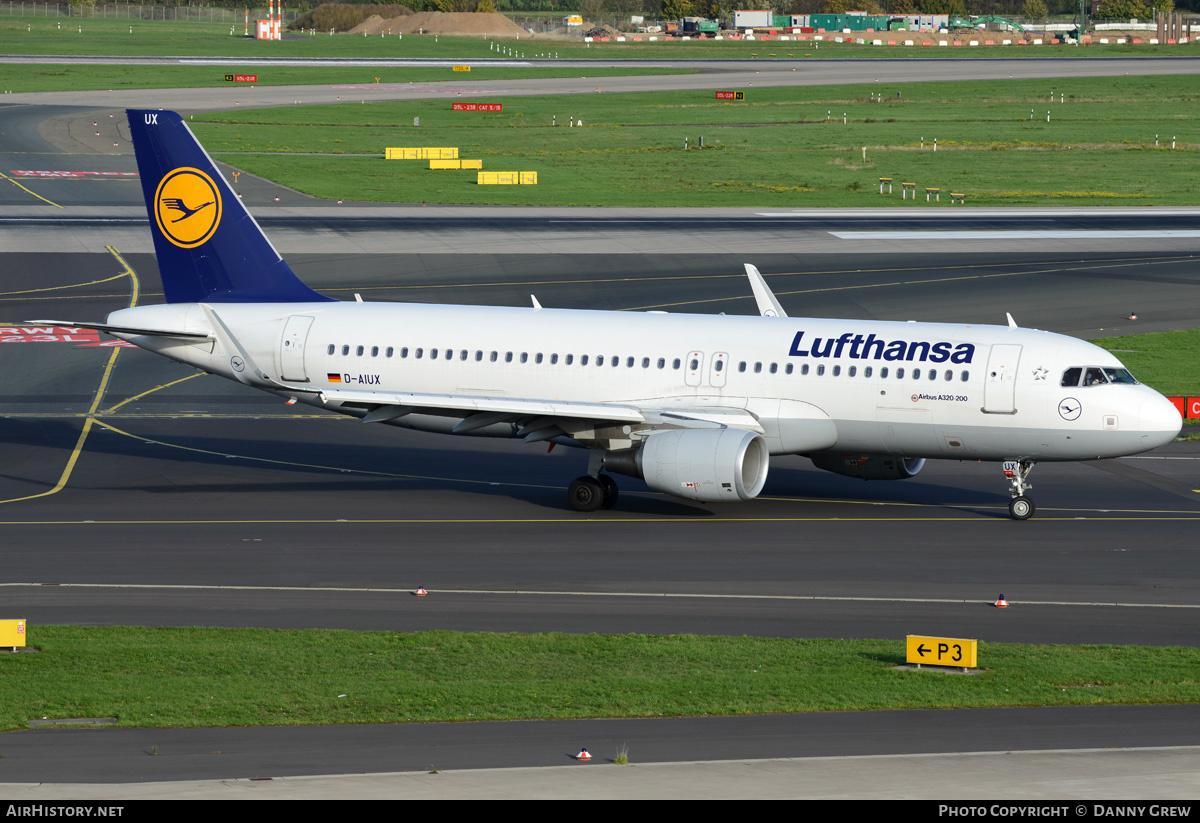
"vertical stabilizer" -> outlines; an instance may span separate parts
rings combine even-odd
[[[332,300],[311,290],[296,277],[221,175],[210,157],[178,114],[170,111],[127,110],[129,123],[164,292],[168,303],[193,302],[312,302]]]

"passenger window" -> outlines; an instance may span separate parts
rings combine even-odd
[[[773,374],[777,373],[778,367],[777,363],[771,363],[769,367],[769,373]]]
[[[1062,376],[1061,383],[1061,387],[1074,387],[1079,385],[1083,370],[1081,367],[1073,367],[1065,370]]]
[[[498,358],[498,352],[493,350],[490,354],[490,362],[497,362]]]
[[[423,348],[417,348],[415,351],[415,355],[416,359],[421,359],[423,356]]]
[[[507,363],[511,363],[513,359],[513,353],[511,352],[506,352],[505,358],[505,362]]]
[[[436,348],[431,350],[430,355],[430,360],[434,360],[438,359],[438,351]]]
[[[535,361],[536,364],[541,364],[543,361],[543,353],[538,353],[536,354]]]
[[[698,359],[693,358],[690,362],[689,370],[694,371],[698,370]]]
[[[393,357],[394,352],[394,348],[389,346],[386,350],[386,357],[389,358]]]
[[[362,356],[364,352],[364,347],[360,345],[356,347],[356,355],[358,356]]]
[[[1085,385],[1090,386],[1103,384],[1107,382],[1103,369],[1092,367],[1087,369],[1085,377]]]
[[[969,372],[965,370],[961,372],[961,381],[966,383],[969,379]]]
[[[523,352],[520,356],[520,362],[523,364],[527,362],[528,360],[528,353]]]
[[[406,359],[409,353],[409,349],[406,347],[402,347],[400,353],[402,359]]]
[[[335,352],[335,345],[331,344],[328,347],[328,355],[333,355]]]
[[[761,373],[762,369],[762,362],[756,362],[754,366],[754,373]]]
[[[678,357],[673,360],[673,369],[676,370],[680,369],[681,361]]]
[[[896,379],[903,379],[904,377],[905,371],[903,367],[898,367],[896,371]]]
[[[848,377],[856,377],[856,366],[849,366],[848,369]]]
[[[806,363],[801,366],[801,375],[809,375],[809,364]]]
[[[464,361],[468,360],[469,354],[468,350],[461,350],[460,355],[460,360]]]
[[[589,356],[585,354],[581,356],[580,361],[581,366],[587,366],[589,361]],[[568,357],[568,364],[570,361],[570,354]]]
[[[603,355],[599,355],[596,359],[596,366],[603,366],[605,359]]]
[[[936,381],[937,377],[937,373],[936,369],[930,369],[928,373],[928,379],[932,381]]]
[[[349,346],[347,345],[343,345],[342,350],[342,355],[344,356],[348,356],[349,352]]]
[[[377,346],[373,346],[371,350],[371,356],[373,357],[377,357],[379,352],[379,347]]]
[[[793,363],[788,363],[785,367],[785,373],[789,375],[793,373]]]
[[[483,355],[482,349],[475,352],[475,360],[478,362],[482,361]]]
[[[912,371],[912,378],[915,380],[919,380],[921,376],[920,368],[914,368]]]
[[[715,371],[719,373],[723,370],[723,366],[724,360],[717,360],[715,364]]]
[[[558,362],[559,355],[556,353],[552,353],[550,359],[550,363],[555,366]]]
[[[832,376],[840,376],[841,372],[841,368],[840,365],[833,365]]]
[[[882,367],[880,373],[881,379],[887,379],[889,371],[888,367]]]
[[[872,377],[873,372],[873,368],[870,366],[866,366],[864,369],[864,378],[868,378]]]
[[[825,364],[820,364],[817,368],[817,376],[823,376],[825,372]]]
[[[642,360],[642,368],[647,370],[650,366],[650,358],[644,357]],[[660,367],[661,369],[661,364]]]
[[[574,359],[572,354],[567,354],[565,357],[565,365],[572,365]]]
[[[611,364],[614,368],[620,366],[620,360],[619,356],[613,356],[611,359]],[[633,358],[629,358],[629,366],[633,366]]]
[[[665,358],[659,358],[657,362],[657,366],[659,370],[665,368]]]

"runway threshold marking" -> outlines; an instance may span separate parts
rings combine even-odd
[[[44,202],[61,209],[64,207],[34,192],[13,178],[0,171],[0,178],[7,180],[33,196]]]
[[[55,486],[49,490],[41,493],[5,500],[0,500],[0,504],[17,502],[49,496],[61,491],[67,484],[93,426],[97,421],[95,416],[106,391],[116,360],[122,349],[113,347],[109,356],[98,387],[94,395],[80,434],[64,468]],[[119,276],[128,276],[131,281],[131,290],[129,308],[136,306],[140,291],[140,285],[135,272],[121,256],[117,250],[111,246],[106,246],[110,253],[125,269]]]
[[[429,594],[452,594],[472,596],[547,596],[570,597],[698,599],[756,600],[796,602],[854,602],[992,605],[991,601],[964,598],[875,597],[842,595],[786,595],[685,592],[628,592],[502,589],[492,590],[427,588]],[[0,584],[0,588],[59,588],[188,591],[301,592],[368,593],[395,595],[411,595],[412,588],[369,587],[248,586],[244,585],[188,584],[135,584],[7,582]],[[1017,603],[1022,606],[1111,607],[1182,609],[1200,609],[1200,604],[1131,603],[1108,601],[1021,601]]]

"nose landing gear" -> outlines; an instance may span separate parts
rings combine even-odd
[[[1027,460],[1010,460],[1003,463],[1004,473],[1009,482],[1011,498],[1009,506],[1010,516],[1016,520],[1024,520],[1030,518],[1035,512],[1034,500],[1025,493],[1033,488],[1027,480],[1028,475],[1035,465],[1035,461]]]

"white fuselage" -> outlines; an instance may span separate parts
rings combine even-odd
[[[1048,332],[1000,326],[381,303],[239,304],[210,304],[261,370],[279,383],[309,388],[610,403],[653,409],[740,410],[766,439],[772,453],[850,452],[927,458],[1073,460],[1124,455],[1152,449],[1172,439],[1181,427],[1178,413],[1163,396],[1142,384],[1062,385],[1064,373],[1071,368],[1124,368],[1113,355],[1086,342]],[[219,339],[199,343],[137,335],[119,335],[166,356],[233,379],[236,352],[224,350]],[[199,304],[170,304],[117,311],[108,318],[113,325],[196,331],[211,330]],[[448,431],[465,417],[464,413],[404,415],[390,423],[435,431]],[[365,416],[368,406],[263,387],[341,413]],[[515,426],[497,425],[475,429],[474,434],[515,435]],[[588,442],[584,431],[584,445],[619,449],[621,442]]]

